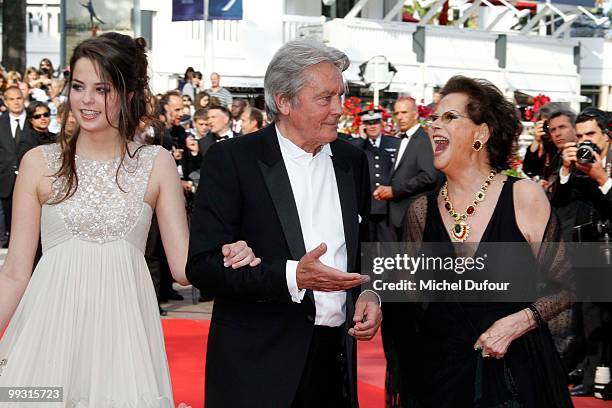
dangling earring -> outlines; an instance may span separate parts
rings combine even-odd
[[[472,146],[474,151],[476,151],[477,152],[481,150],[483,146],[482,142],[479,140],[475,140],[477,141],[474,141]]]

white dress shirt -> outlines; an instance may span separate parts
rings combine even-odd
[[[407,136],[401,139],[400,145],[395,163],[394,170],[398,167],[402,157],[412,136],[414,135],[421,125],[418,123],[412,127],[405,132]]]
[[[612,179],[608,174],[608,178],[607,180],[603,185],[598,187],[602,193],[602,194],[606,195],[612,188]],[[566,184],[569,180],[571,173],[570,173],[566,175],[563,174],[563,167],[562,167],[559,173],[559,178],[560,184]],[[606,164],[607,158],[608,157],[604,156],[601,162],[604,169],[606,168]]]
[[[368,142],[372,144],[374,147],[379,148],[381,143],[382,135],[380,135],[375,139],[369,139],[368,137]]]
[[[216,140],[217,142],[222,141],[227,139],[220,139],[227,136],[229,140],[230,139],[234,137],[234,133],[231,128],[228,128],[226,131],[218,135],[219,138]]]
[[[327,245],[327,252],[320,257],[322,264],[347,272],[347,253],[339,194],[332,159],[332,152],[328,143],[315,155],[306,152],[284,137],[276,126],[281,153],[287,170],[298,213],[306,251],[312,250],[323,242]],[[315,325],[335,327],[342,325],[346,319],[346,291],[326,292],[313,291],[316,309]],[[305,289],[297,290],[296,271],[298,261],[288,260],[286,266],[286,278],[292,301],[299,303],[303,300]]]
[[[11,129],[13,138],[15,137],[15,134],[17,126],[17,118],[19,121],[19,126],[21,131],[23,131],[26,119],[26,114],[25,110],[18,116],[13,116],[13,113],[9,114],[10,122]]]

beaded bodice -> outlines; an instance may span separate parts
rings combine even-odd
[[[54,204],[58,197],[63,197],[65,180],[56,177],[52,182],[52,196],[46,206],[54,207],[61,218],[66,228],[73,236],[85,240],[103,243],[125,238],[133,229],[147,204],[143,201],[155,157],[159,151],[160,146],[141,146],[132,156],[126,155],[120,166],[121,159],[102,161],[90,160],[75,156],[78,185],[73,195],[64,201]],[[61,164],[59,144],[51,144],[42,147],[50,171],[55,174]]]

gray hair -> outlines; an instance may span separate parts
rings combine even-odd
[[[264,80],[264,91],[266,107],[270,120],[276,120],[279,114],[274,95],[283,94],[293,101],[305,84],[304,71],[314,65],[325,62],[333,64],[342,72],[348,68],[350,63],[346,54],[339,50],[328,46],[321,42],[308,39],[289,41],[276,52],[267,68]]]
[[[548,119],[554,112],[565,109],[569,109],[569,104],[564,103],[560,102],[552,102],[540,107],[540,108],[538,112],[539,119]]]
[[[558,117],[563,116],[567,117],[570,122],[574,127],[576,123],[576,113],[571,110],[567,109],[558,109],[560,110],[553,111],[550,115],[548,119],[550,122],[550,120]]]

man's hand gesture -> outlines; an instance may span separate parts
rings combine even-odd
[[[299,290],[308,289],[328,292],[331,291],[339,291],[346,290],[360,285],[370,280],[368,276],[355,273],[347,273],[331,267],[324,265],[319,259],[327,250],[326,244],[322,243],[321,244],[303,256],[297,265],[296,274],[297,285]]]

